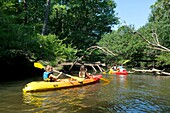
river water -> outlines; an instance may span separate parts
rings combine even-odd
[[[159,76],[131,74],[127,75],[111,75],[103,74],[103,78],[100,82],[93,84],[80,87],[50,91],[43,92],[29,93],[22,93],[22,89],[26,83],[37,80],[41,80],[41,77],[31,78],[19,81],[7,82],[0,83],[0,113],[60,113],[118,113],[116,112],[125,113],[170,113],[170,76]]]

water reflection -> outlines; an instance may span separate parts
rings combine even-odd
[[[122,87],[127,88],[128,87],[128,83],[127,78],[128,75],[114,75],[116,76],[116,81],[118,86],[119,84],[121,88]]]
[[[102,95],[107,94],[107,99],[106,97],[103,99],[109,103],[106,105],[100,105],[104,108],[106,108],[105,111],[114,112],[133,112],[131,111],[138,112],[166,112],[166,110],[170,111],[170,100],[169,96],[170,92],[170,87],[168,87],[168,83],[170,86],[170,82],[167,81],[170,80],[170,77],[157,76],[143,75],[117,75],[110,75],[111,78],[114,77],[110,83],[110,84],[103,88],[102,87],[103,91]]]
[[[128,76],[124,75],[103,75],[104,79],[97,83],[85,86],[72,88],[68,89],[57,90],[44,92],[30,93],[22,93],[22,89],[28,80],[16,82],[10,83],[6,83],[0,84],[0,113],[19,113],[17,112],[24,113],[42,113],[46,112],[51,113],[113,113],[117,112],[126,113],[153,113],[151,112],[158,113],[168,113],[170,110],[170,80],[170,76],[163,76],[141,75],[129,74]]]

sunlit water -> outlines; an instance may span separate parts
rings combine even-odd
[[[35,80],[40,80],[40,78],[32,78],[22,81],[8,82],[0,83],[0,113],[36,113],[34,112],[41,113],[77,113],[118,113],[116,112],[123,113],[170,113],[170,76],[162,76],[142,75],[138,75],[132,74],[134,75],[103,75],[103,79],[98,83],[93,84],[85,86],[66,89],[50,91],[33,93],[22,93],[22,89],[26,83]]]

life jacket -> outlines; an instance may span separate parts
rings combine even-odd
[[[49,75],[54,73],[50,72],[45,72],[44,71],[43,76],[44,81],[50,82],[48,81],[52,82],[52,78],[49,78]]]

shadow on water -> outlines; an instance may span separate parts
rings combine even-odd
[[[42,75],[44,71],[45,70],[34,67],[34,62],[32,62],[26,57],[22,55],[20,57],[20,55],[18,56],[12,56],[14,57],[8,56],[4,58],[0,58],[0,62],[1,66],[0,70],[1,74],[1,78],[2,78],[4,79],[0,79],[0,83],[5,82],[11,81],[11,82],[13,81],[24,80],[28,78],[39,76],[43,76]]]

